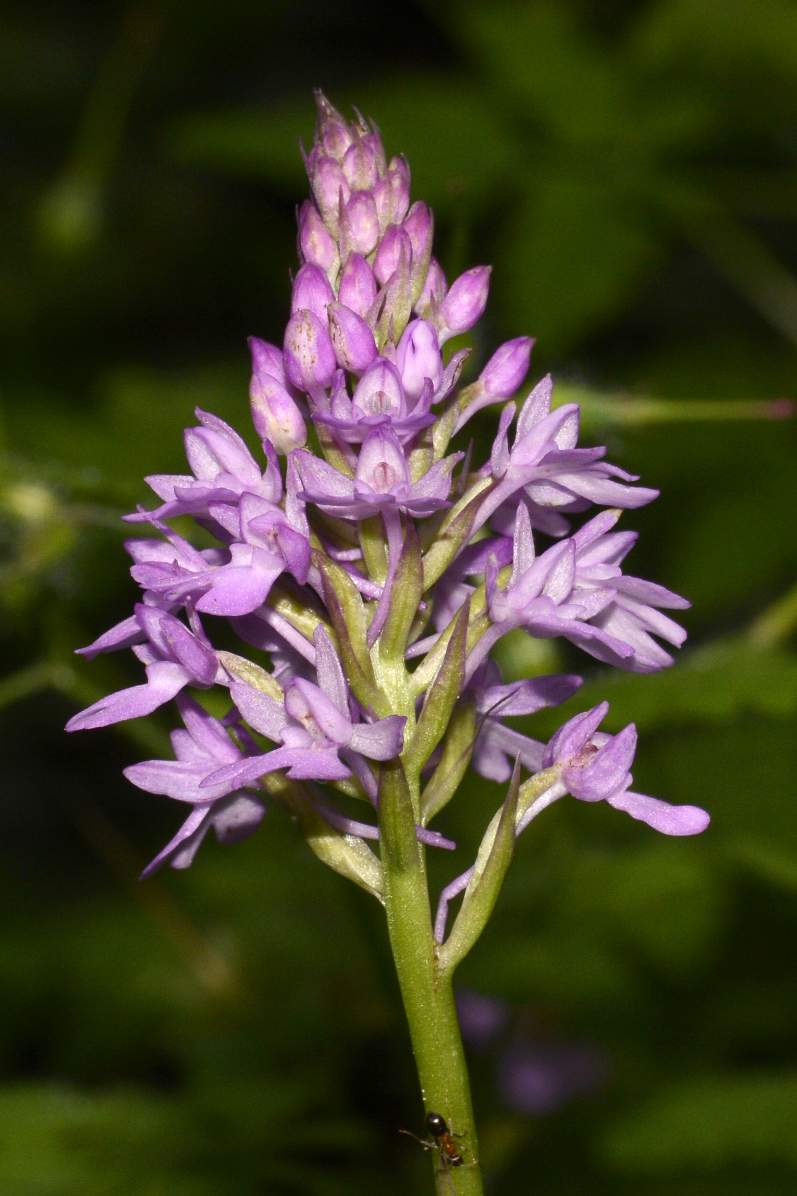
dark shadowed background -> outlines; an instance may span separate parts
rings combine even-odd
[[[661,0],[649,3],[312,3],[29,3],[7,5],[0,54],[4,182],[0,222],[0,335],[3,345],[0,500],[4,813],[0,871],[0,1191],[5,1196],[243,1196],[426,1191],[429,1161],[399,1127],[420,1131],[422,1113],[378,908],[316,862],[278,811],[242,846],[206,845],[191,872],[135,879],[181,818],[168,801],[133,790],[119,774],[124,764],[160,753],[169,716],[66,738],[65,718],[106,690],[135,683],[139,667],[125,654],[85,664],[70,653],[127,613],[134,596],[119,516],[147,498],[143,474],[182,470],[181,432],[198,404],[246,426],[249,333],[280,341],[294,256],[294,206],[306,192],[297,139],[312,137],[312,87],[375,118],[390,151],[407,153],[416,195],[433,203],[438,219],[438,254],[450,279],[469,264],[494,262],[492,304],[475,343],[480,362],[499,341],[528,331],[538,338],[532,372],[555,371],[559,397],[583,399],[585,438],[662,490],[660,502],[623,520],[643,533],[633,568],[691,597],[689,646],[669,674],[610,678],[595,667],[567,714],[609,696],[614,726],[639,724],[638,789],[712,810],[713,828],[698,841],[666,840],[604,808],[562,802],[524,837],[493,924],[461,973],[483,1161],[494,1193],[774,1196],[797,1186],[795,709],[795,427],[784,401],[794,396],[797,314],[797,8],[787,0]],[[439,824],[472,852],[501,792],[473,781]],[[460,869],[448,859],[437,861],[440,882]]]

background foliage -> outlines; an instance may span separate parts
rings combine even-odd
[[[590,436],[664,492],[656,506],[625,520],[643,531],[635,569],[691,596],[690,645],[675,671],[653,678],[594,674],[567,713],[608,694],[616,727],[633,717],[640,724],[639,789],[711,809],[713,828],[700,842],[655,840],[647,829],[575,801],[555,808],[523,841],[494,924],[460,977],[466,989],[503,1001],[503,1029],[472,1051],[483,1158],[494,1192],[762,1196],[795,1190],[797,892],[794,424],[774,402],[793,394],[797,311],[797,9],[787,0],[657,0],[647,3],[405,3],[390,22],[359,1],[143,3],[9,5],[0,93],[8,117],[0,272],[0,327],[4,363],[0,491],[4,786],[0,950],[0,1190],[9,1196],[238,1196],[422,1191],[428,1162],[398,1127],[419,1129],[421,1112],[378,910],[311,859],[287,822],[274,812],[256,838],[232,850],[206,846],[191,873],[134,879],[176,823],[175,810],[126,786],[119,769],[159,747],[168,723],[133,724],[67,741],[60,728],[73,709],[134,679],[129,659],[74,664],[71,651],[127,612],[132,596],[118,515],[144,499],[143,473],[181,468],[181,431],[197,402],[242,426],[246,421],[247,333],[279,339],[294,254],[293,210],[305,187],[296,140],[312,135],[311,87],[375,116],[390,148],[409,154],[416,194],[434,203],[446,272],[493,260],[493,305],[479,349],[529,330],[539,337],[533,371],[556,370],[560,396],[583,398]],[[472,848],[499,795],[477,781],[446,815],[444,829]],[[524,1065],[523,1112],[507,1086],[512,1062]],[[518,644],[507,667],[524,669]]]

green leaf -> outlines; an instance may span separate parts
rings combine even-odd
[[[424,825],[433,818],[453,797],[467,771],[472,754],[476,735],[476,710],[471,702],[464,701],[455,708],[444,739],[441,756],[421,795],[421,812]]]
[[[417,615],[423,592],[423,574],[420,544],[413,524],[408,520],[403,544],[390,594],[390,609],[378,642],[380,656],[386,659],[399,659],[403,662],[409,632]]]
[[[235,678],[264,693],[279,702],[283,702],[283,691],[271,673],[248,659],[231,652],[219,651],[216,656],[223,668]]]
[[[343,833],[330,826],[309,803],[294,806],[300,830],[308,845],[318,859],[340,875],[352,881],[382,902],[383,898],[383,879],[381,863],[366,842],[361,838]]]
[[[615,187],[594,177],[577,177],[565,166],[553,165],[528,177],[523,188],[524,197],[505,226],[496,267],[496,298],[501,306],[505,326],[530,326],[548,352],[573,343],[621,310],[658,257],[655,231],[624,195],[617,193]]]
[[[442,663],[427,693],[417,726],[404,755],[405,767],[410,773],[418,774],[444,735],[456,703],[463,690],[468,623],[470,603],[466,602],[458,611]]]
[[[479,491],[450,522],[444,523],[440,532],[423,557],[423,590],[428,590],[442,575],[468,540],[480,505],[484,496],[482,487]]]
[[[338,106],[344,109],[347,98],[367,115],[377,118],[389,155],[400,151],[407,156],[413,170],[413,191],[439,210],[457,208],[480,199],[514,171],[520,147],[511,127],[471,77],[420,75],[403,78],[400,88],[392,81],[372,85],[361,79],[350,96],[336,95]],[[293,195],[302,193],[303,165],[297,148],[300,139],[309,144],[314,116],[303,93],[292,102],[273,107],[187,117],[174,122],[167,132],[167,146],[179,160],[205,164],[225,171],[284,181]],[[440,170],[440,147],[445,146],[445,171]],[[478,161],[474,158],[474,146],[479,146]]]
[[[794,1113],[797,1106],[797,1072],[754,1075],[722,1074],[669,1085],[635,1111],[613,1122],[603,1142],[601,1152],[609,1165],[620,1171],[654,1175],[663,1170],[682,1172],[696,1167],[710,1171],[734,1165],[784,1163],[797,1167],[797,1136],[794,1132]]]
[[[439,952],[440,967],[443,972],[452,972],[473,947],[486,925],[498,899],[502,885],[513,856],[515,841],[515,823],[520,787],[520,765],[516,763],[508,791],[497,818],[492,820],[480,845],[469,882],[451,932]]]
[[[633,720],[641,730],[662,725],[690,722],[723,724],[733,718],[753,713],[785,718],[797,712],[797,656],[784,648],[760,648],[741,638],[721,641],[682,655],[675,668],[644,678],[628,674],[606,674],[584,686],[578,695],[579,706],[585,709],[603,697],[610,702],[612,724],[618,726]]]
[[[356,587],[346,571],[319,551],[313,550],[313,560],[321,572],[325,602],[332,622],[345,673],[354,695],[365,707],[370,708],[384,716],[384,701],[376,683],[366,638],[367,632],[367,618],[364,604]]]

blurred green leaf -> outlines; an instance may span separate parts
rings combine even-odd
[[[797,713],[797,656],[783,648],[760,648],[739,637],[682,653],[674,668],[643,678],[633,674],[602,673],[579,691],[576,700],[580,708],[586,709],[604,697],[611,703],[611,724],[618,727],[633,720],[642,731],[664,725],[704,723],[725,724],[751,713],[784,718]]]
[[[343,112],[350,102],[378,123],[389,154],[403,153],[411,163],[414,193],[443,210],[482,198],[516,168],[520,146],[510,124],[472,78],[417,76],[403,78],[401,86],[363,82],[348,95],[333,94],[330,98]],[[291,104],[272,109],[187,116],[174,123],[166,133],[167,148],[181,160],[256,177],[262,177],[289,185],[293,194],[300,194],[306,186],[298,144],[311,144],[313,115],[303,94]]]
[[[797,1105],[797,1076],[793,1072],[740,1076],[730,1073],[700,1078],[668,1086],[638,1108],[613,1121],[601,1145],[602,1154],[614,1169],[645,1175],[667,1170],[683,1173],[691,1168],[714,1170],[736,1164],[760,1164],[785,1163],[797,1167],[797,1138],[794,1134],[794,1110]]]
[[[496,293],[502,304],[503,325],[513,332],[529,326],[548,352],[575,341],[588,330],[616,313],[627,300],[643,274],[658,258],[655,234],[624,201],[601,184],[585,178],[570,177],[555,167],[539,169],[527,177],[523,198],[507,222],[498,250]]]

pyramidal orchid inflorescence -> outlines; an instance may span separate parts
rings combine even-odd
[[[316,136],[305,159],[312,197],[298,210],[298,266],[282,346],[251,337],[250,407],[258,454],[225,422],[202,410],[184,436],[189,473],[148,477],[158,503],[127,518],[148,531],[127,544],[141,596],[133,614],[81,651],[87,656],[129,647],[144,667],[145,681],[98,702],[69,720],[69,730],[95,728],[143,716],[174,699],[183,725],[171,735],[175,759],[145,761],[125,770],[134,785],[182,804],[188,816],[148,868],[188,866],[210,828],[225,843],[256,831],[270,801],[288,807],[316,855],[384,902],[427,1101],[450,1101],[443,1113],[467,1121],[468,1107],[452,1087],[432,1098],[433,1079],[409,988],[422,982],[402,960],[402,919],[417,915],[432,926],[401,877],[423,879],[423,848],[455,845],[427,825],[450,801],[468,767],[492,781],[512,781],[506,799],[489,825],[477,857],[443,893],[427,955],[434,976],[450,973],[476,939],[491,912],[517,836],[541,810],[565,796],[609,805],[669,836],[702,832],[709,817],[695,806],[677,807],[631,790],[636,731],[600,732],[606,703],[570,718],[546,745],[519,732],[511,721],[570,699],[582,682],[576,675],[539,676],[507,685],[491,653],[503,636],[519,629],[536,638],[560,637],[598,661],[622,670],[648,673],[668,666],[686,633],[666,612],[688,606],[679,595],[622,571],[636,534],[615,530],[622,510],[647,504],[657,493],[605,459],[605,448],[579,446],[579,406],[554,406],[551,378],[543,378],[518,402],[529,368],[532,341],[523,335],[501,345],[469,384],[460,384],[470,350],[446,351],[446,343],[475,326],[487,304],[491,268],[477,265],[449,284],[433,253],[433,214],[422,201],[411,202],[409,166],[401,156],[387,160],[379,132],[361,118],[347,123],[320,93]],[[497,431],[487,460],[474,462],[466,425],[489,405],[498,409]],[[191,516],[213,547],[197,547],[171,527],[175,517]],[[239,640],[238,652],[213,648],[222,620]],[[448,932],[448,903],[464,892],[460,914]]]

